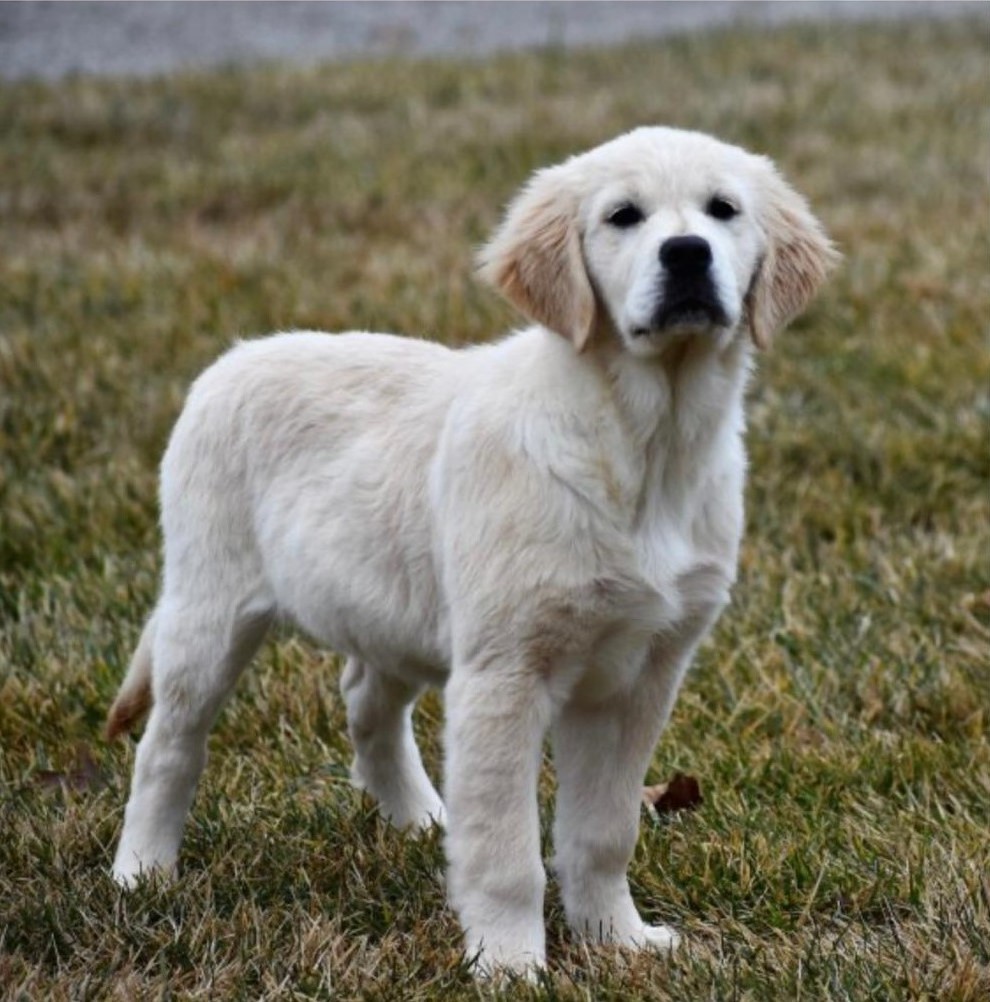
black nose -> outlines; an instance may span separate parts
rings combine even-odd
[[[669,238],[661,245],[659,253],[661,263],[672,273],[685,274],[700,274],[705,272],[711,263],[712,257],[710,245],[704,238],[694,235],[688,235]]]

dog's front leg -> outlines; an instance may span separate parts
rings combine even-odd
[[[554,725],[553,740],[558,782],[555,827],[555,865],[569,924],[580,937],[631,947],[671,948],[679,941],[675,932],[664,925],[651,926],[642,921],[632,899],[626,875],[638,834],[643,779],[655,745],[671,711],[683,679],[699,643],[713,625],[723,605],[728,585],[727,576],[720,567],[704,567],[680,580],[689,605],[681,622],[653,638],[640,674],[631,687],[599,702],[572,702],[564,706]]]
[[[480,970],[488,975],[500,969],[530,973],[545,964],[545,936],[543,914],[545,875],[541,859],[537,793],[542,741],[550,716],[550,700],[540,679],[517,666],[504,665],[496,659],[455,667],[447,687],[446,702],[445,774],[448,821],[446,840],[449,898],[463,926],[468,957],[477,956]]]
[[[675,932],[664,926],[650,926],[642,920],[633,902],[626,873],[638,836],[642,781],[670,699],[651,699],[649,694],[638,690],[595,706],[565,706],[553,729],[554,758],[559,782],[555,823],[555,867],[569,925],[579,938],[631,947],[672,947],[678,942]]]
[[[638,836],[642,783],[653,749],[666,722],[697,643],[708,624],[708,617],[701,617],[676,637],[654,643],[641,676],[633,688],[593,705],[570,704],[564,707],[554,726],[553,741],[558,784],[555,825],[555,871],[559,881],[568,922],[578,937],[630,947],[671,949],[680,937],[669,927],[644,923],[633,902],[626,874]]]

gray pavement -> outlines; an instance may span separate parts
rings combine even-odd
[[[793,21],[899,20],[909,18],[952,18],[990,12],[990,2],[951,0],[806,2],[569,2],[531,2],[71,2],[0,2],[0,79],[58,79],[75,73],[120,76],[150,76],[179,70],[278,60],[300,64],[365,56],[415,55],[480,56],[507,49],[600,45],[739,24],[771,26]]]

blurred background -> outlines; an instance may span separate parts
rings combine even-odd
[[[483,55],[506,49],[600,45],[661,37],[676,32],[726,26],[778,25],[796,21],[850,21],[956,17],[979,4],[944,0],[861,2],[854,0],[809,0],[802,2],[561,2],[68,2],[0,2],[0,75],[9,79],[29,77],[58,78],[72,73],[148,75],[184,69],[277,60],[301,63],[361,56],[406,55]]]

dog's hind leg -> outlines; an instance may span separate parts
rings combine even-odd
[[[398,827],[424,828],[433,823],[443,824],[445,817],[443,804],[424,768],[412,729],[411,715],[418,688],[382,673],[354,658],[349,658],[341,676],[341,689],[347,709],[348,727],[355,753],[351,773],[354,784],[376,798],[384,815]]]
[[[175,867],[183,826],[206,760],[207,736],[216,716],[247,663],[260,645],[271,619],[270,608],[258,600],[242,599],[234,603],[219,603],[217,593],[188,596],[165,595],[157,608],[152,649],[152,706],[148,724],[137,751],[132,786],[113,869],[114,879],[128,887],[140,874],[155,871],[170,873]]]

